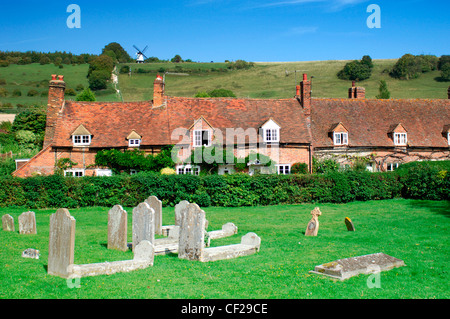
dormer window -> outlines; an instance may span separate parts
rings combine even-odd
[[[408,142],[407,133],[407,131],[404,126],[400,123],[399,124],[393,125],[391,128],[389,133],[392,135],[392,138],[395,146],[406,146]]]
[[[80,125],[72,134],[72,141],[74,146],[88,146],[91,144],[92,138],[92,134],[82,125]]]
[[[279,143],[280,141],[280,128],[281,128],[273,119],[269,119],[265,124],[261,126],[263,139],[264,142],[269,144],[274,143]]]
[[[210,130],[194,130],[193,135],[193,146],[196,147],[200,147],[204,146],[206,147],[211,146],[212,139],[211,132]]]
[[[348,131],[342,123],[340,121],[340,123],[333,125],[333,126],[330,131],[331,135],[333,139],[333,144],[336,146],[348,145]]]
[[[407,144],[407,133],[394,133],[394,144],[397,146],[403,146]]]
[[[142,139],[142,138],[137,132],[133,130],[127,137],[128,142],[128,146],[131,148],[133,148],[140,147]]]
[[[442,132],[443,136],[447,139],[447,143],[450,147],[450,124],[446,125],[444,125],[443,134]]]

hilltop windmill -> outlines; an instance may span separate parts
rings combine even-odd
[[[144,63],[144,57],[147,58],[144,53],[148,47],[147,45],[143,50],[140,50],[137,46],[133,45],[133,47],[137,50],[136,57],[137,55],[136,63]]]

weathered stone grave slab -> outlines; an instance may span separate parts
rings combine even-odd
[[[161,201],[155,196],[150,196],[149,198],[144,201],[154,210],[154,213],[155,234],[162,235],[162,201]]]
[[[39,250],[31,248],[28,248],[22,252],[22,257],[25,258],[38,259],[40,258],[40,254]]]
[[[155,239],[155,255],[168,254],[172,253],[176,253],[178,252],[179,242],[179,232],[180,226],[173,226],[173,227],[169,233],[167,238],[161,238]]]
[[[74,263],[75,233],[76,220],[72,217],[67,209],[58,209],[55,213],[50,216],[49,250],[48,253],[48,274],[68,278],[69,274],[68,270],[68,266]]]
[[[2,227],[3,231],[8,231],[15,232],[14,219],[11,215],[7,214],[2,216]]]
[[[379,271],[386,271],[395,268],[405,266],[404,261],[382,253],[373,254],[343,259],[338,260],[320,265],[315,267],[314,271],[309,271],[312,273],[324,275],[336,279],[345,280],[356,275],[372,273],[376,269]]]
[[[182,215],[184,210],[188,208],[186,207],[190,204],[188,201],[184,200],[175,205],[175,226],[180,226],[181,224]]]
[[[119,205],[115,205],[108,213],[108,241],[107,248],[117,250],[124,251],[128,251],[127,240],[127,212]]]
[[[183,211],[181,220],[178,257],[183,259],[196,260],[203,262],[207,262],[238,257],[253,254],[259,251],[261,242],[261,240],[255,233],[249,233],[241,238],[241,244],[223,246],[217,247],[205,248],[205,212],[199,208],[197,204],[189,204],[186,210]]]
[[[155,236],[155,228],[154,219],[155,213],[153,209],[149,206],[147,202],[143,202],[133,209],[133,213],[132,217],[133,221],[132,228],[132,245],[133,253],[135,248],[141,241],[146,240],[153,244]]]
[[[345,224],[347,228],[348,231],[355,231],[355,228],[353,223],[349,217],[346,217],[345,220]]]
[[[144,269],[150,266],[153,266],[154,260],[154,248],[153,244],[146,240],[142,240],[135,248],[134,253],[134,257],[132,260],[128,260],[109,262],[77,265],[75,264],[68,265],[68,278],[77,278],[102,275],[109,275],[121,272],[128,272],[140,269]]]
[[[312,218],[308,224],[305,232],[305,236],[317,236],[319,228],[319,222],[318,217],[322,214],[319,208],[317,207],[312,211],[311,212]]]
[[[30,211],[29,212],[25,212],[20,215],[18,219],[19,223],[19,233],[28,235],[29,234],[37,234],[36,223],[35,213]]]

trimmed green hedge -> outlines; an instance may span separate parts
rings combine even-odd
[[[9,177],[1,178],[0,195],[0,207],[15,206],[25,206],[30,208],[106,206],[110,207],[117,204],[127,207],[135,206],[153,194],[162,200],[164,206],[172,206],[183,200],[193,201],[203,207],[214,206],[226,206],[230,207],[320,202],[341,203],[394,198],[399,197],[419,199],[450,200],[450,171],[440,166],[423,164],[403,167],[395,172],[378,173],[360,172],[337,172],[321,175],[264,175],[250,176],[246,174],[197,176],[185,175],[163,175],[156,173],[142,173],[134,175],[120,175],[109,177],[86,177],[82,178],[64,177],[58,175],[33,177],[24,179]]]

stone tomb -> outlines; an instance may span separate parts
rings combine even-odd
[[[124,251],[128,251],[127,240],[127,212],[123,209],[121,205],[115,205],[108,213],[108,241],[107,248],[117,250]]]
[[[345,224],[347,228],[348,231],[355,231],[355,229],[354,225],[349,217],[346,217],[345,220]]]
[[[72,217],[67,209],[58,209],[56,213],[52,214],[50,218],[49,252],[48,261],[48,274],[58,276],[64,278],[77,278],[89,276],[104,275],[108,275],[120,272],[127,272],[139,269],[143,269],[153,265],[154,257],[154,248],[152,243],[147,240],[141,240],[134,250],[134,258],[129,260],[78,265],[74,264],[75,236],[75,230],[76,220]]]
[[[29,234],[37,234],[35,213],[30,211],[21,214],[18,219],[19,223],[19,233],[22,234],[28,235]]]
[[[373,254],[343,259],[338,260],[320,265],[315,267],[314,271],[309,272],[327,276],[334,279],[338,279],[342,281],[354,276],[361,274],[366,274],[373,273],[375,269],[377,272],[390,270],[394,268],[405,266],[404,262],[401,260],[387,255],[383,253],[376,253],[378,254]]]
[[[319,208],[317,207],[312,211],[311,212],[312,218],[308,224],[305,232],[305,236],[317,236],[319,228],[319,224],[318,217],[322,214]]]
[[[199,208],[198,204],[189,204],[182,214],[179,238],[179,246],[178,257],[182,259],[193,260],[197,260],[202,262],[206,262],[233,258],[253,254],[259,251],[261,242],[261,239],[254,233],[249,233],[242,237],[240,244],[216,247],[205,248],[205,221],[206,223],[205,212]]]
[[[14,219],[11,215],[7,214],[2,216],[2,227],[3,231],[7,231],[14,232],[15,230]]]

